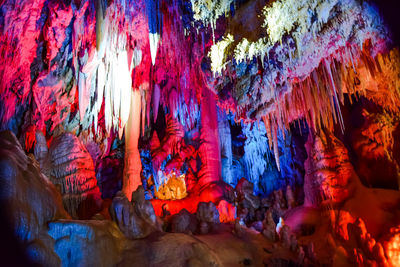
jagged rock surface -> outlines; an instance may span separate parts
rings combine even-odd
[[[55,241],[54,250],[61,259],[62,266],[115,266],[120,262],[122,253],[126,244],[126,240],[124,236],[113,222],[107,221],[85,221],[60,220],[49,223],[49,234]]]
[[[198,205],[196,215],[199,222],[200,233],[205,234],[214,229],[220,222],[219,216],[219,212],[213,202],[200,202]]]
[[[185,209],[182,209],[179,213],[172,216],[171,219],[171,231],[177,233],[195,233],[197,228],[197,221],[196,216],[190,213]]]
[[[90,155],[84,146],[75,135],[69,133],[65,133],[54,138],[50,145],[48,156],[50,165],[49,170],[49,176],[53,183],[59,186],[63,197],[63,202],[66,209],[74,218],[89,218],[101,209],[101,195],[97,183],[93,161]]]
[[[110,208],[110,213],[112,218],[117,224],[119,228],[126,237],[130,239],[135,239],[147,237],[149,235],[153,232],[159,229],[157,218],[154,212],[154,210],[150,202],[144,199],[144,192],[142,187],[140,186],[137,191],[133,192],[132,197],[132,202],[130,202],[126,196],[120,190],[114,198]]]
[[[32,157],[27,156],[16,138],[10,131],[0,132],[0,203],[5,212],[3,219],[5,221],[9,220],[12,227],[12,232],[18,240],[23,246],[27,254],[32,261],[39,264],[56,266],[60,264],[60,260],[54,252],[54,240],[47,234],[47,223],[53,220],[61,218],[69,218],[69,216],[63,207],[61,197],[54,186],[47,177],[41,174],[38,162]]]

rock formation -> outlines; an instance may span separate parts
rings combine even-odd
[[[18,255],[22,258],[14,259],[20,264],[28,264],[31,262],[38,264],[60,265],[61,262],[54,250],[54,241],[47,231],[47,223],[52,220],[67,218],[71,218],[65,210],[64,210],[61,197],[55,187],[47,177],[40,172],[39,164],[33,156],[27,156],[15,136],[10,131],[0,132],[0,169],[1,199],[2,213],[4,221],[4,237],[7,237],[9,231],[15,235],[18,239],[18,245],[23,246],[25,254]],[[5,247],[4,249],[10,253],[7,257],[15,254]],[[27,254],[29,261],[25,262],[23,261]],[[14,247],[18,251],[21,247]],[[14,241],[10,237],[9,241]]]
[[[373,0],[212,0],[76,0],[72,1],[40,0],[0,0],[0,132],[0,176],[0,197],[5,211],[0,253],[1,264],[8,266],[38,264],[53,266],[270,266],[399,266],[398,243],[400,216],[400,126],[400,54],[396,37],[397,25],[390,25],[391,17],[386,15],[387,9],[395,11],[395,5]],[[5,258],[12,258],[16,263],[6,264]],[[22,256],[11,257],[10,249]]]
[[[44,144],[37,145],[36,154],[43,163],[42,168],[53,183],[60,188],[60,192],[62,196],[65,209],[70,213],[72,217],[77,218],[88,219],[101,209],[102,201],[99,189],[97,183],[93,160],[83,144],[79,140],[76,136],[66,133],[58,136],[53,139],[48,150],[48,155],[45,156]]]

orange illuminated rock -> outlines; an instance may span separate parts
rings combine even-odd
[[[175,173],[173,172],[167,181],[167,182],[162,185],[160,185],[158,189],[155,189],[155,197],[162,200],[176,200],[185,198],[187,195],[185,180],[185,175],[181,175],[177,177]]]
[[[398,225],[397,227],[391,228],[389,233],[386,239],[387,240],[383,242],[384,250],[388,260],[388,263],[392,266],[400,266],[400,228]]]
[[[235,221],[236,217],[236,207],[230,203],[225,200],[221,200],[217,206],[217,210],[219,211],[219,216],[221,224],[222,223],[226,223]]]

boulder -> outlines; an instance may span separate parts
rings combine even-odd
[[[218,224],[220,224],[219,214],[218,210],[213,202],[209,201],[211,202],[205,203],[207,202],[199,202],[196,214],[197,218],[200,223],[200,229],[199,229],[201,234],[205,234],[215,229]]]
[[[151,234],[151,233],[160,229],[154,210],[150,202],[144,199],[144,192],[142,187],[139,187],[136,192],[133,192],[132,197],[132,202],[130,202],[123,192],[120,190],[114,198],[110,207],[110,213],[112,220],[116,222],[122,233],[129,239],[137,239],[146,237]]]
[[[197,220],[195,215],[190,213],[186,209],[182,209],[179,213],[172,216],[171,219],[171,231],[177,233],[193,233],[196,231],[197,227]]]
[[[197,212],[197,219],[202,222],[213,223],[217,224],[220,223],[219,214],[219,213],[214,203],[212,202],[207,202],[209,203],[204,202],[200,202],[198,205]]]

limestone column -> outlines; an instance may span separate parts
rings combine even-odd
[[[138,142],[140,134],[141,106],[141,95],[139,90],[134,90],[131,95],[130,107],[130,111],[129,118],[125,126],[125,162],[123,178],[123,191],[129,200],[131,200],[132,192],[136,190],[141,183],[141,179],[140,175],[141,171],[141,162],[140,155],[138,147]]]

